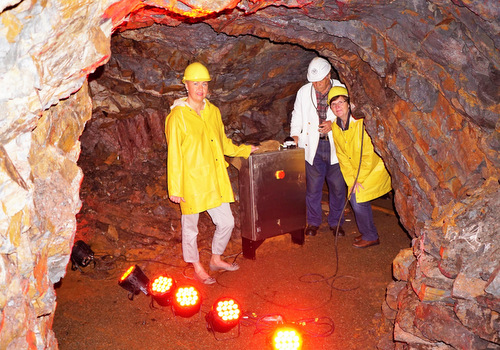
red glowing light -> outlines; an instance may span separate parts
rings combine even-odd
[[[298,350],[302,348],[302,338],[300,333],[296,330],[292,328],[288,327],[282,327],[277,329],[274,333],[272,341],[273,343],[273,349],[278,350]]]
[[[151,295],[158,304],[162,306],[167,306],[171,304],[172,291],[175,287],[175,282],[173,278],[169,276],[159,276],[151,283],[149,287]]]
[[[279,180],[284,178],[285,176],[285,172],[282,170],[277,170],[275,173],[275,178]]]
[[[183,287],[178,289],[176,295],[176,299],[179,305],[182,306],[191,306],[196,305],[199,299],[198,291],[193,287]]]
[[[239,305],[232,299],[228,299],[226,300],[221,300],[217,303],[216,308],[217,313],[218,317],[224,321],[230,321],[237,320],[240,318],[240,314]]]
[[[178,287],[175,292],[175,296],[174,301],[172,306],[174,313],[183,317],[189,317],[193,315],[199,311],[201,307],[201,299],[200,295],[198,291],[195,287],[191,286],[185,286],[183,287]]]
[[[173,279],[170,277],[158,276],[153,282],[151,286],[151,291],[156,293],[160,293],[161,294],[170,291],[174,283]]]
[[[127,271],[123,274],[118,282],[119,285],[130,292],[129,299],[131,300],[133,299],[133,295],[137,294],[142,291],[144,294],[148,295],[147,287],[149,284],[149,280],[148,278],[137,265],[132,265],[134,266],[129,267]]]
[[[135,266],[135,265],[132,266],[124,273],[120,279],[120,281],[124,281],[131,273],[134,270]]]
[[[224,297],[217,300],[212,306],[210,312],[206,314],[207,328],[210,330],[217,332],[224,333],[229,331],[237,325],[238,325],[241,317],[241,311],[239,305],[239,303],[232,298]]]

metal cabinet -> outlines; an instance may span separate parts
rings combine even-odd
[[[306,210],[305,201],[306,189],[304,149],[295,148],[257,154],[253,154],[247,159],[243,161],[239,172],[240,214],[243,254],[246,258],[255,259],[255,251],[263,242],[267,238],[287,233],[291,234],[293,243],[304,244],[304,230],[306,222]]]

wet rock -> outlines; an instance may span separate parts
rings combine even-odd
[[[473,301],[467,300],[460,301],[460,299],[455,306],[454,311],[462,324],[480,337],[492,343],[500,344],[500,322],[499,315],[488,308],[482,307]]]
[[[396,280],[401,281],[407,281],[409,274],[409,268],[412,263],[414,263],[415,259],[412,248],[408,248],[401,251],[396,257],[393,262],[393,275]]]
[[[186,63],[197,58],[207,63],[214,74],[213,100],[222,110],[229,135],[239,142],[285,138],[295,93],[305,81],[305,70],[310,59],[320,53],[334,64],[339,77],[349,88],[355,114],[365,118],[366,128],[392,176],[396,204],[401,221],[413,238],[415,257],[425,253],[436,259],[439,272],[449,279],[457,279],[456,294],[498,313],[498,293],[499,171],[498,90],[500,36],[496,25],[499,11],[498,3],[435,0],[406,2],[379,1],[375,4],[361,1],[321,3],[294,1],[173,1],[153,7],[136,0],[114,2],[105,0],[57,2],[2,1],[2,23],[0,93],[2,112],[0,127],[0,181],[1,185],[0,248],[7,287],[1,291],[3,326],[0,337],[13,348],[54,348],[58,347],[47,316],[56,307],[52,285],[64,275],[77,225],[75,217],[81,205],[78,193],[83,174],[76,164],[81,148],[93,160],[86,176],[101,175],[117,167],[130,167],[134,176],[120,175],[120,181],[97,179],[84,189],[86,218],[100,226],[114,225],[119,235],[137,237],[137,247],[156,242],[165,249],[167,241],[178,239],[178,215],[154,182],[126,188],[150,159],[166,157],[161,124],[174,97],[184,92],[179,81]],[[477,335],[464,332],[464,337],[457,337],[446,329],[463,330],[436,294],[449,295],[452,290],[433,264],[410,268],[407,280],[430,305],[418,305],[418,329],[412,326],[417,296],[399,306],[396,320],[398,339],[415,347],[443,347],[443,340],[455,347],[483,346]],[[92,107],[86,83],[88,76],[109,60],[99,82],[94,75],[90,80],[95,106],[88,137],[82,134]],[[164,217],[155,215],[156,201],[169,210]],[[208,232],[211,224],[205,218],[201,224]],[[402,291],[408,299],[413,291],[409,288]],[[474,281],[472,288],[465,286],[461,281]],[[137,205],[146,203],[138,213]]]
[[[434,341],[441,340],[447,344],[449,344],[454,348],[485,349],[488,343],[480,338],[461,324],[452,310],[445,306],[440,304],[436,304],[420,303],[415,310],[416,313],[415,324],[425,337]]]

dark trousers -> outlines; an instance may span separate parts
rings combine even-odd
[[[350,200],[351,206],[354,212],[355,217],[357,226],[359,231],[362,235],[362,239],[368,241],[373,241],[378,239],[378,233],[376,228],[374,224],[373,214],[371,204],[370,202],[357,203],[355,193],[352,193]]]
[[[308,225],[320,226],[322,221],[322,212],[321,203],[323,186],[326,179],[329,195],[329,207],[328,224],[332,227],[336,227],[340,220],[341,225],[344,223],[343,210],[346,198],[346,185],[344,180],[338,163],[333,165],[330,164],[330,144],[328,140],[320,140],[312,166],[306,162],[306,195],[307,221]]]

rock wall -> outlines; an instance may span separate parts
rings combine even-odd
[[[84,84],[77,93],[41,114],[36,127],[31,133],[22,133],[10,142],[1,147],[2,169],[2,232],[0,239],[0,284],[2,288],[0,294],[0,308],[3,312],[0,327],[1,349],[18,349],[57,348],[57,342],[51,329],[56,304],[53,284],[57,282],[64,276],[76,230],[76,215],[80,208],[79,188],[83,173],[76,163],[80,152],[79,137],[83,131],[85,123],[91,117],[92,103],[89,96],[87,84]]]
[[[233,36],[247,35],[304,49],[304,59],[288,50],[283,55],[292,54],[285,69],[260,64],[262,70],[244,75],[220,75],[218,101],[228,114],[242,116],[230,121],[232,131],[244,130],[240,140],[284,136],[288,109],[298,85],[295,81],[312,53],[328,57],[349,89],[358,115],[365,117],[367,129],[392,175],[398,212],[403,224],[414,238],[412,251],[401,253],[395,260],[396,282],[389,287],[384,312],[393,323],[396,349],[497,349],[499,342],[500,283],[498,258],[500,150],[499,95],[500,47],[499,25],[500,5],[491,1],[337,1],[333,2],[278,1],[72,1],[42,1],[0,1],[2,25],[0,44],[0,103],[4,110],[0,119],[0,228],[0,272],[1,348],[58,348],[51,328],[55,299],[52,285],[64,275],[76,227],[74,217],[80,206],[78,192],[82,174],[76,164],[80,151],[79,137],[90,115],[91,105],[86,83],[87,76],[110,59],[111,32],[122,32],[122,44],[133,38],[144,49],[153,33],[146,28],[156,23],[191,31],[195,26],[180,27],[180,23],[206,22],[218,33]],[[171,80],[179,78],[185,58],[178,54],[181,42],[171,37],[173,52],[161,62],[171,69],[155,69],[159,79],[148,80],[151,70],[142,77],[133,69],[117,65],[137,53],[124,46],[109,66],[116,76],[134,76],[133,92],[140,86],[139,104],[122,96],[128,85],[106,86],[95,80],[91,86],[115,97],[99,101],[99,116],[122,121],[112,128],[127,128],[127,116],[141,115],[143,126],[160,119],[168,100],[182,88]],[[238,48],[251,60],[275,49],[256,39],[226,40],[222,47]],[[221,50],[218,57],[203,57],[208,60],[229,62],[221,72],[231,72],[248,61]],[[117,141],[117,149],[131,150],[138,144],[150,147],[157,136],[137,137],[130,147]],[[264,108],[253,99],[273,93],[276,106]],[[253,81],[243,100],[227,87],[238,83],[241,92],[248,81]],[[152,110],[138,114],[134,111],[143,107],[145,95]],[[188,52],[191,56],[202,57],[203,52]],[[130,107],[122,115],[124,103]]]
[[[108,59],[111,22],[102,21],[103,3],[81,2],[58,2],[0,1],[2,32],[0,42],[0,103],[2,110],[0,121],[0,266],[0,349],[57,349],[57,341],[51,328],[56,304],[56,298],[53,286],[65,274],[76,229],[76,214],[80,208],[79,189],[83,173],[76,163],[80,154],[79,138],[84,129],[85,122],[91,118],[92,106],[86,81],[88,74]]]
[[[292,108],[296,92],[304,82],[308,64],[315,54],[294,45],[282,44],[278,45],[249,35],[236,38],[215,31],[205,23],[188,25],[184,24],[174,27],[155,25],[141,29],[125,31],[112,37],[112,55],[108,63],[91,76],[90,86],[93,98],[94,114],[99,116],[90,122],[84,135],[84,154],[91,156],[98,150],[106,150],[104,158],[113,152],[122,158],[124,166],[133,167],[135,162],[141,162],[144,157],[138,154],[139,150],[150,150],[160,145],[166,147],[162,124],[174,100],[185,95],[185,88],[181,82],[183,69],[194,60],[202,60],[209,68],[212,80],[209,99],[220,107],[228,135],[236,142],[249,142],[270,139],[282,140],[289,135],[289,115]]]

